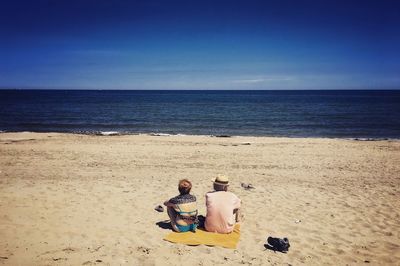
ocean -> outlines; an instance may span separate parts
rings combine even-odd
[[[96,134],[103,132],[115,131],[124,134],[149,133],[231,136],[239,135],[250,136],[320,137],[337,138],[400,139],[400,91],[392,90],[327,90],[293,91],[176,91],[102,90],[0,90],[0,131],[68,132]]]

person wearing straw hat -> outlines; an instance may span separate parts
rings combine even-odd
[[[229,180],[227,176],[222,175],[218,175],[213,182],[214,191],[206,193],[206,202],[207,212],[205,222],[205,229],[210,232],[223,233],[231,233],[233,230],[236,222],[239,222],[239,211],[241,204],[241,200],[233,193],[228,191],[229,184]]]

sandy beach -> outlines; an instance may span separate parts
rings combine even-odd
[[[49,133],[0,133],[0,265],[174,265],[302,265],[349,265],[370,263],[370,265],[399,265],[400,258],[400,141],[360,141],[341,139],[242,137],[221,138],[202,136],[153,136],[145,135],[101,136]],[[236,250],[204,246],[188,246],[166,242],[162,238],[171,231],[157,224],[168,219],[167,214],[156,212],[154,207],[177,194],[178,179],[189,178],[193,183],[193,194],[198,197],[200,214],[205,214],[204,194],[212,188],[211,179],[219,173],[230,177],[232,191],[242,199],[244,217],[239,245]],[[287,254],[266,250],[264,244],[268,236],[288,237],[292,246]],[[252,184],[256,189],[246,190],[241,187],[242,182]]]

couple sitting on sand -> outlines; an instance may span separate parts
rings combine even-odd
[[[239,212],[241,201],[236,195],[228,191],[229,181],[226,176],[218,175],[213,183],[214,191],[206,193],[206,202],[207,212],[204,225],[206,230],[210,232],[221,233],[231,233],[236,222],[239,222]],[[196,201],[196,197],[190,194],[192,186],[191,181],[184,179],[179,181],[178,189],[181,194],[163,203],[167,208],[168,214],[170,218],[172,227],[174,231],[179,232],[195,231],[198,224],[197,215],[198,213]]]

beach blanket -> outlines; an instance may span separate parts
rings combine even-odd
[[[216,233],[208,232],[203,229],[197,229],[195,233],[189,231],[189,232],[180,233],[174,232],[170,233],[164,237],[164,240],[175,243],[179,243],[189,245],[198,245],[202,244],[210,246],[219,246],[232,249],[235,249],[239,240],[240,236],[240,224],[236,224],[232,233],[228,234],[220,234]]]

